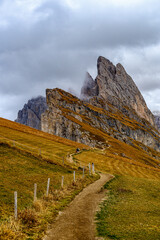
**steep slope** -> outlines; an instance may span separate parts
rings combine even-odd
[[[24,125],[0,118],[0,180],[1,184],[0,201],[0,222],[8,217],[8,215],[13,215],[13,192],[17,190],[18,194],[19,222],[17,226],[15,221],[13,229],[13,219],[9,226],[9,220],[6,225],[0,225],[0,237],[5,235],[5,239],[9,239],[11,235],[18,239],[27,239],[28,236],[33,239],[41,239],[44,231],[46,229],[48,222],[52,222],[59,210],[60,210],[87,184],[94,180],[93,176],[88,176],[88,163],[95,162],[95,168],[104,172],[108,172],[116,174],[135,176],[141,178],[160,179],[160,169],[159,165],[160,161],[150,156],[153,155],[158,158],[159,154],[152,149],[148,149],[150,154],[141,149],[139,142],[134,142],[134,146],[130,146],[112,137],[106,133],[84,124],[83,127],[89,129],[98,138],[105,140],[107,149],[90,149],[88,146],[75,142],[28,127]],[[33,204],[33,184],[37,182],[38,202]],[[46,192],[47,178],[49,177],[51,181],[50,188],[50,194],[48,198],[44,195]],[[71,153],[76,153],[76,147],[82,150],[73,156],[71,164],[68,157]],[[61,178],[63,174],[65,180],[63,191],[61,188]],[[79,166],[85,166],[85,178],[82,179],[82,168]],[[76,170],[76,183],[73,184],[73,170]],[[33,205],[34,209],[24,208]],[[22,233],[23,230],[24,237],[17,235]]]
[[[12,146],[26,151],[30,153],[38,155],[38,156],[41,155],[41,157],[48,158],[54,162],[58,161],[62,162],[62,158],[67,156],[68,153],[77,151],[76,150],[76,148],[86,149],[90,148],[88,146],[71,141],[67,139],[61,138],[57,136],[48,134],[30,127],[17,123],[1,118],[0,119],[0,138],[4,143],[8,143]]]
[[[89,149],[89,147],[78,143],[42,132],[24,125],[0,118],[0,184],[1,188],[0,195],[0,239],[10,239],[10,235],[5,235],[1,229],[1,222],[14,215],[14,191],[18,191],[18,213],[21,214],[21,211],[26,207],[31,207],[33,204],[33,193],[34,183],[37,183],[37,196],[41,201],[38,206],[38,208],[44,207],[43,211],[48,205],[50,200],[55,200],[54,205],[52,201],[53,209],[58,205],[58,201],[63,197],[67,196],[68,200],[72,198],[72,194],[74,194],[82,188],[82,185],[90,182],[94,179],[89,180],[86,173],[86,180],[85,180],[73,187],[72,183],[73,179],[73,170],[76,170],[76,179],[79,181],[82,177],[82,168],[78,168],[76,164],[68,160],[71,153],[75,153],[77,148]],[[50,189],[53,195],[52,199],[46,199],[46,203],[44,196],[46,192],[47,180],[50,177]],[[32,216],[23,216],[21,217],[28,218],[23,221],[29,221],[32,217],[31,221],[34,227],[34,212],[28,213]],[[63,175],[64,177],[64,194],[60,193],[61,189],[61,180]],[[40,222],[39,221],[36,226],[41,228]],[[43,219],[43,212],[39,215]],[[47,218],[49,213],[46,208]],[[48,220],[46,217],[43,224]],[[23,213],[27,215],[27,210]],[[28,239],[26,238],[16,238],[19,239]],[[64,206],[67,202],[67,199],[64,203]],[[28,233],[27,225],[22,227],[26,227]],[[7,234],[11,233],[11,228],[9,232]],[[44,231],[43,228],[39,231]],[[51,215],[53,218],[53,211]],[[44,200],[44,206],[43,206],[43,200]],[[51,208],[51,203],[49,207]]]
[[[95,80],[95,82],[89,74],[86,75],[86,80],[81,92],[82,100],[60,89],[46,89],[46,96],[48,108],[42,115],[41,130],[46,132],[89,145],[89,146],[102,148],[108,146],[107,139],[108,134],[113,137],[134,146],[136,141],[140,142],[141,149],[151,152],[148,147],[159,151],[159,133],[156,128],[154,122],[154,117],[148,108],[142,96],[134,82],[131,78],[125,71],[123,67],[119,64],[115,67],[110,61],[100,56],[97,63],[98,69],[98,74]]]
[[[28,103],[24,105],[23,109],[18,112],[18,115],[16,120],[15,121],[22,124],[35,128],[40,130],[41,128],[41,115],[47,108],[46,99],[44,97],[40,96],[36,98],[32,98],[32,99],[28,101]]]

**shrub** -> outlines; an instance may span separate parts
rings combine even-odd
[[[19,213],[19,219],[21,220],[22,224],[26,225],[28,225],[26,226],[30,228],[35,226],[38,222],[38,218],[36,213],[35,210],[31,209],[25,209]]]

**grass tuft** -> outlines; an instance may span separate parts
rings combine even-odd
[[[19,220],[21,221],[23,225],[27,225],[27,228],[31,228],[38,224],[39,223],[38,218],[38,216],[35,210],[36,209],[31,209],[27,208],[27,209],[22,210],[18,215]]]

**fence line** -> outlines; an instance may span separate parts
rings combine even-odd
[[[36,147],[38,148],[28,146],[24,144],[18,142],[12,139],[5,137],[1,135],[0,134],[0,138],[8,140],[12,143],[13,143],[14,148],[17,144],[18,147],[22,147],[22,146],[29,149],[34,150],[36,150],[39,155],[41,155],[41,148]],[[18,210],[18,202],[17,195],[18,195],[16,191],[14,193],[14,216],[15,220],[17,220]],[[37,199],[37,185],[35,182],[34,187],[34,192],[33,201],[36,201]],[[50,183],[50,178],[48,178],[47,185],[46,195],[48,198],[49,193]],[[62,176],[61,186],[63,190],[64,182],[64,176]],[[91,166],[90,162],[88,166],[89,170],[89,175],[91,175]],[[76,182],[76,178],[75,171],[73,173],[73,181]],[[85,174],[85,168],[83,165],[83,173],[82,177],[84,178]],[[94,166],[94,164],[92,164],[92,173],[95,173]],[[78,162],[78,164],[76,162],[76,165],[81,165],[79,166],[82,167],[82,162]],[[64,156],[62,159],[62,160],[64,166]]]
[[[17,220],[18,214],[18,197],[17,199],[18,194],[16,190],[14,193],[14,219]],[[34,203],[37,199],[37,183],[34,183],[33,201]],[[48,178],[47,183],[46,195],[47,197],[49,196],[50,182],[50,178]],[[63,190],[64,184],[64,176],[62,176],[61,183],[61,187]],[[73,181],[76,182],[76,171],[73,171]],[[83,167],[83,173],[82,177],[84,178],[85,174],[85,167]],[[94,164],[92,164],[92,171],[94,174]],[[90,164],[89,165],[90,167]],[[90,174],[90,171],[89,172]]]

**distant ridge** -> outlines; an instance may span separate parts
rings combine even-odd
[[[22,124],[35,128],[40,130],[41,128],[41,114],[47,109],[46,98],[42,96],[38,96],[38,97],[30,99],[27,104],[24,105],[23,109],[18,112],[18,116],[16,120],[15,121]]]

